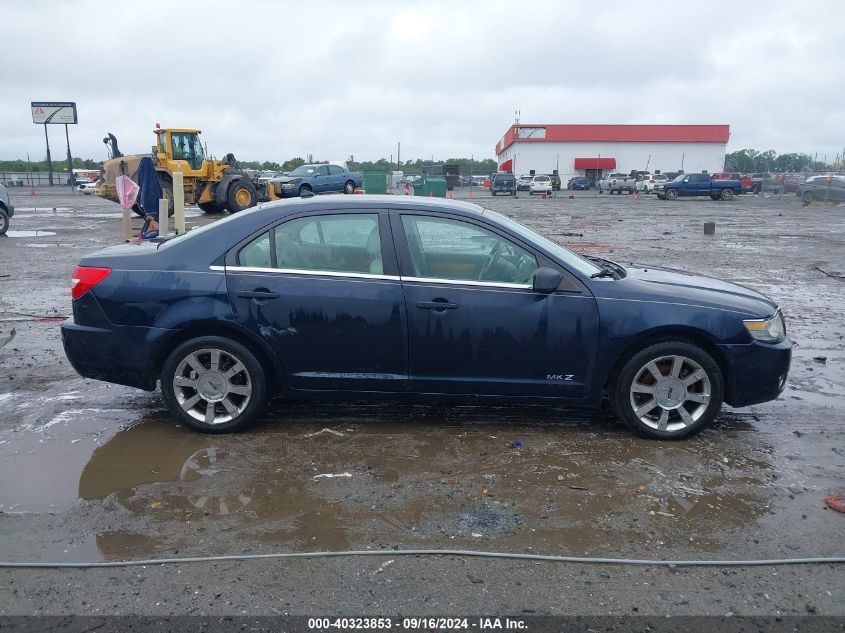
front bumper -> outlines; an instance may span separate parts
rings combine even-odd
[[[785,388],[791,361],[792,342],[788,337],[779,343],[771,344],[756,342],[744,345],[720,345],[729,366],[729,379],[726,385],[725,401],[730,405],[736,407],[748,406],[776,399]]]

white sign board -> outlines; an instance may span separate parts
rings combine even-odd
[[[33,123],[38,124],[77,124],[76,102],[31,102]]]

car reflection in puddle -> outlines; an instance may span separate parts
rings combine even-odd
[[[242,435],[203,436],[162,421],[147,421],[120,432],[95,450],[78,479],[81,499],[113,502],[133,518],[125,526],[134,536],[132,552],[178,550],[186,554],[353,549],[388,547],[520,550],[553,554],[634,555],[666,546],[695,551],[717,551],[738,528],[750,527],[769,510],[773,450],[755,433],[730,432],[722,425],[688,441],[666,444],[633,438],[604,418],[578,415],[575,422],[559,423],[561,411],[529,408],[338,406],[292,406],[285,409],[286,422],[263,424]],[[97,541],[104,557],[113,557],[116,547],[104,536]]]

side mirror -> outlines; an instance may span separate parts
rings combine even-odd
[[[543,267],[536,270],[533,275],[533,290],[539,293],[548,294],[557,290],[562,280],[562,274],[558,271],[551,268]]]

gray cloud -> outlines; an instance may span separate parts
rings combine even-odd
[[[845,39],[841,35],[845,6],[837,2],[709,2],[705,6],[685,3],[499,2],[294,2],[116,3],[90,0],[78,2],[5,3],[0,118],[0,159],[44,155],[43,131],[30,122],[30,100],[77,100],[81,122],[70,131],[74,155],[101,158],[106,154],[101,139],[108,130],[117,135],[125,151],[148,151],[154,124],[202,128],[210,149],[218,156],[230,151],[245,159],[283,159],[312,152],[316,157],[373,159],[392,154],[401,140],[403,158],[469,156],[487,159],[518,108],[525,123],[730,123],[730,149],[749,147],[835,155],[845,145],[845,118],[840,77],[845,76]],[[50,139],[56,153],[62,154],[63,135],[57,126]]]

